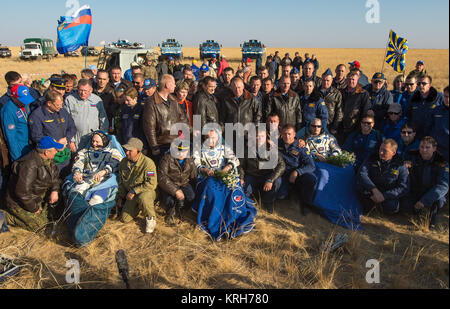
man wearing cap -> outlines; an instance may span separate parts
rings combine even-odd
[[[158,80],[158,73],[154,64],[154,60],[152,59],[150,55],[147,55],[145,59],[145,63],[142,68],[144,76],[145,79],[149,79]]]
[[[178,137],[178,134],[171,134],[172,125],[179,123],[183,123],[189,126],[188,121],[180,105],[172,94],[174,93],[176,86],[173,76],[166,74],[161,77],[161,79],[158,90],[147,101],[144,107],[142,119],[142,127],[146,137],[154,160],[158,164],[160,159],[170,147],[170,145],[174,139]]]
[[[142,73],[142,70],[140,66],[137,62],[132,62],[130,65],[130,69],[126,70],[124,74],[124,79],[130,82],[133,82],[133,75],[137,73]]]
[[[193,60],[192,63],[191,68],[196,80],[200,79],[199,78],[199,72],[200,68],[195,64],[197,64],[197,60]]]
[[[297,68],[293,68],[290,73],[291,81],[291,90],[296,91],[296,92],[300,89],[297,87],[299,87],[301,83],[300,82],[300,72]]]
[[[10,71],[5,74],[5,80],[8,86],[6,93],[0,98],[0,109],[5,105],[10,98],[11,96],[11,88],[16,85],[20,84],[24,84],[22,82],[22,78],[20,74],[14,71]],[[37,100],[41,97],[40,96],[39,92],[32,88],[29,88],[29,91],[32,97],[36,100]]]
[[[66,147],[63,151],[59,152],[55,158],[55,163],[60,171],[69,165],[71,156],[71,152],[76,152],[76,145],[72,140],[76,134],[77,130],[74,122],[71,116],[63,106],[63,98],[61,94],[54,91],[49,91],[45,96],[45,102],[44,106],[40,106],[36,110],[32,112],[29,118],[30,140],[37,144],[43,136],[47,136],[51,137]]]
[[[167,208],[167,215],[166,220],[169,225],[175,225],[175,216],[182,220],[182,215],[181,213],[186,205],[194,200],[195,194],[192,184],[194,184],[197,178],[197,169],[193,159],[187,157],[189,153],[189,142],[184,147],[181,143],[178,147],[174,148],[173,154],[169,152],[163,156],[159,165],[158,170],[159,185],[161,189],[162,200]]]
[[[291,90],[291,80],[289,76],[285,76],[280,79],[279,87],[269,101],[263,114],[267,116],[273,113],[278,114],[280,121],[280,128],[288,124],[293,124],[296,128],[296,130],[300,130],[302,122],[302,111],[301,106],[300,99],[297,93]]]
[[[431,121],[431,114],[438,106],[442,105],[444,100],[442,93],[438,92],[432,85],[432,78],[428,75],[418,77],[418,90],[412,97],[406,112],[406,116],[410,122],[412,122],[416,127],[417,137],[419,140],[429,134],[429,124]]]
[[[410,76],[415,76],[417,78],[421,75],[426,75],[427,73],[425,69],[424,61],[422,60],[418,60],[416,64],[416,69],[412,71],[407,75]]]
[[[28,120],[30,113],[30,104],[35,101],[29,92],[28,87],[21,85],[16,85],[11,88],[11,97],[1,110],[0,114],[0,118],[5,141],[8,146],[11,161],[15,161],[25,155],[33,149],[29,142],[29,137]]]
[[[46,136],[41,138],[36,148],[26,155],[13,163],[11,169],[11,175],[6,198],[7,214],[6,218],[8,225],[23,228],[33,232],[36,232],[50,223],[52,209],[48,206],[56,204],[59,200],[59,194],[58,192],[60,187],[59,172],[53,160],[56,153],[64,148],[64,145],[58,143],[51,137]]]
[[[393,104],[393,97],[391,92],[387,90],[386,79],[383,73],[379,72],[373,75],[372,79],[370,84],[363,88],[369,93],[369,98],[371,107],[370,110],[374,111],[376,126],[376,128],[381,129],[381,125],[387,114],[388,109],[391,104]]]
[[[156,80],[150,79],[146,79],[144,82],[143,89],[145,94],[145,98],[144,99],[141,103],[143,105],[145,105],[146,100],[150,97],[156,92],[157,86]]]
[[[81,79],[78,84],[78,88],[77,93],[67,97],[64,102],[64,106],[72,117],[77,128],[77,132],[70,142],[74,142],[77,147],[83,147],[87,142],[88,134],[94,131],[101,130],[105,132],[109,131],[109,121],[102,101],[100,97],[92,93],[93,90],[92,81],[85,79]]]
[[[350,71],[354,71],[358,72],[359,76],[359,86],[360,84],[363,88],[364,87],[370,84],[370,83],[367,76],[361,71],[360,66],[360,62],[355,60],[356,61],[348,63],[350,66]]]
[[[402,139],[401,134],[401,129],[406,122],[407,122],[407,118],[402,115],[402,110],[401,105],[397,103],[394,103],[389,106],[387,113],[388,117],[384,120],[380,126],[380,131],[382,135],[383,139],[391,139],[395,140],[399,145]]]
[[[336,135],[337,132],[341,124],[343,118],[342,101],[342,95],[340,91],[332,86],[334,80],[332,74],[331,70],[328,68],[322,75],[322,84],[320,90],[320,94],[326,105],[328,113],[328,121],[327,125],[329,130],[331,134]]]
[[[210,69],[208,65],[206,64],[204,64],[200,67],[199,72],[199,80],[200,80],[207,76],[210,76]]]
[[[119,209],[123,207],[120,219],[122,223],[128,223],[138,216],[139,212],[142,211],[146,221],[146,233],[153,233],[156,223],[156,215],[154,207],[154,201],[156,197],[157,179],[157,172],[155,164],[151,159],[145,156],[142,152],[143,145],[142,141],[136,138],[131,138],[123,147],[126,152],[126,157],[119,163],[118,182],[119,185],[116,202],[116,207]]]
[[[346,88],[347,87],[346,76],[346,66],[343,64],[338,64],[335,70],[336,75],[333,80],[332,85],[335,88],[339,90],[342,90]]]
[[[50,85],[42,97],[40,97],[37,101],[32,103],[30,106],[32,112],[36,109],[41,106],[44,106],[46,101],[45,99],[45,95],[50,91],[54,91],[60,94],[64,97],[64,99],[68,96],[66,93],[66,85],[67,81],[61,77],[52,77],[48,80],[50,80]]]

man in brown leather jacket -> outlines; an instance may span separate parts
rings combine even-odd
[[[142,122],[142,127],[148,142],[152,156],[157,166],[162,157],[170,148],[172,141],[180,135],[170,133],[172,125],[179,123],[183,123],[189,126],[188,120],[176,99],[172,94],[174,92],[176,85],[173,76],[167,74],[162,76],[158,90],[154,94],[154,95],[148,98],[144,108]]]
[[[197,179],[197,169],[192,158],[187,158],[190,148],[188,144],[184,147],[181,143],[174,151],[173,155],[169,152],[164,155],[159,165],[158,175],[159,179],[159,185],[161,189],[162,201],[166,205],[168,213],[165,221],[170,225],[175,225],[175,216],[182,220],[181,213],[186,203],[189,203],[193,201],[195,197],[195,193],[191,183]]]
[[[58,169],[53,160],[56,153],[64,148],[64,145],[58,143],[51,137],[46,136],[40,139],[39,143],[35,149],[23,157],[13,163],[11,167],[11,174],[6,198],[7,212],[7,225],[19,227],[35,232],[44,227],[50,222],[49,216],[52,211],[48,205],[56,204],[59,200],[59,190],[60,186],[59,173]]]

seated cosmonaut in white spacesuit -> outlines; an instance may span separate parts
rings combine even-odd
[[[110,147],[110,139],[102,132],[98,131],[93,134],[90,145],[88,148],[80,150],[75,158],[73,168],[72,166],[73,180],[75,183],[74,189],[84,196],[88,190],[100,184],[108,179],[110,175],[117,172],[119,164],[123,157],[121,153],[117,149]],[[100,190],[92,195],[89,201],[90,205],[102,204],[107,196],[103,196],[105,190]]]

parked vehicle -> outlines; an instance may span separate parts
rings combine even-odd
[[[64,54],[64,57],[80,57],[80,53],[77,51],[71,51],[73,52],[68,52]]]
[[[100,51],[96,50],[95,47],[89,46],[87,47],[82,47],[81,51],[81,55],[86,56],[87,53],[87,56],[98,56],[100,53]]]
[[[161,56],[167,58],[171,57],[175,57],[181,60],[183,59],[182,45],[176,40],[174,39],[168,39],[164,42],[161,43],[163,44],[158,44],[158,47],[162,48],[161,49]]]
[[[221,53],[221,45],[213,40],[207,40],[207,41],[199,45],[200,51],[200,59],[211,58],[214,54],[218,59]]]
[[[20,53],[20,60],[37,60],[46,59],[50,60],[58,55],[57,51],[55,50],[55,46],[53,40],[44,38],[28,38],[24,40],[24,45]]]
[[[11,57],[12,56],[11,51],[8,47],[4,46],[0,46],[0,57],[3,58]]]
[[[240,45],[242,49],[242,58],[244,59],[248,58],[252,59],[256,59],[260,56],[261,56],[263,60],[263,64],[265,62],[266,54],[266,50],[265,45],[260,42],[261,41],[254,40],[250,40]]]
[[[117,65],[121,67],[122,71],[124,72],[129,69],[132,62],[136,62],[143,65],[145,57],[152,56],[156,61],[157,53],[152,49],[137,49],[123,48],[111,47],[105,46],[101,51],[99,57],[98,63],[97,65],[98,69],[109,70],[113,66]]]

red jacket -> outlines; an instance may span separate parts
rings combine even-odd
[[[189,122],[191,127],[193,126],[193,119],[192,117],[193,113],[192,106],[192,102],[189,101],[185,99],[184,101],[180,101],[178,102],[181,106],[182,110],[184,111]]]
[[[220,67],[217,75],[218,75],[219,78],[222,74],[225,68],[229,67],[229,65],[227,61],[225,60],[227,59],[222,58],[222,60],[220,62]]]

